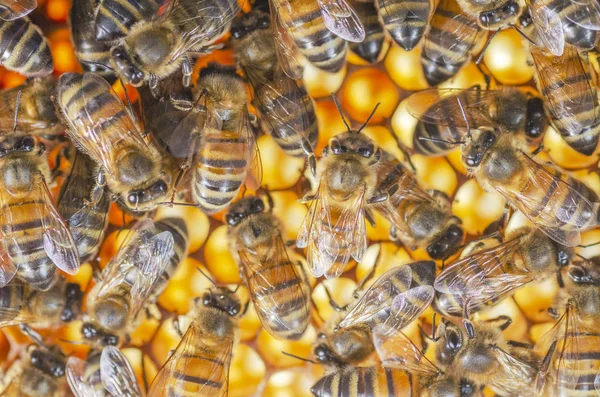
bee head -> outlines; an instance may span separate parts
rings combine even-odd
[[[497,140],[497,135],[496,131],[488,128],[483,129],[473,130],[472,129],[470,137],[462,148],[462,159],[464,164],[469,168],[474,168],[480,165],[489,149],[492,147]]]
[[[314,348],[313,353],[316,361],[322,364],[330,365],[343,366],[343,364],[339,358],[327,343],[320,343]]]
[[[127,83],[139,88],[146,79],[145,73],[139,68],[125,48],[121,44],[112,48],[110,52],[111,58],[111,63],[117,74]]]
[[[427,247],[427,252],[432,259],[444,259],[456,252],[464,240],[464,232],[460,225],[454,223],[449,226],[444,233],[443,233],[429,245]]]
[[[93,308],[93,314],[99,324],[103,329],[115,331],[122,330],[127,325],[129,314],[129,306],[127,301],[123,298],[119,296],[110,296],[96,303]]]
[[[30,364],[35,367],[39,369],[45,373],[55,378],[59,378],[65,375],[65,363],[64,359],[60,356],[52,352],[41,349],[36,348],[31,352],[30,357]]]
[[[128,208],[134,211],[142,211],[154,209],[159,202],[163,202],[168,195],[169,189],[167,182],[163,179],[159,179],[151,185],[145,189],[133,190],[126,193],[126,198],[125,203]]]
[[[102,346],[109,346],[107,345],[116,346],[119,342],[119,337],[115,335],[107,333],[103,331],[98,329],[95,325],[89,322],[86,322],[82,324],[81,332],[84,338],[84,339],[97,343]]]
[[[249,216],[254,214],[258,214],[264,212],[265,206],[263,200],[256,196],[252,196],[240,200],[234,203],[230,206],[226,215],[225,219],[228,225],[233,226],[237,226],[241,221]]]
[[[240,314],[242,309],[242,305],[237,295],[232,291],[227,288],[221,287],[217,287],[205,293],[202,297],[202,302],[204,306],[211,307],[227,313],[231,316],[234,317]]]
[[[495,30],[509,26],[516,23],[521,12],[521,8],[518,2],[514,0],[509,0],[501,5],[497,8],[480,13],[479,18],[479,23],[484,29]]]
[[[68,283],[66,287],[65,293],[66,297],[66,303],[61,315],[60,319],[64,322],[68,322],[72,321],[79,315],[81,306],[82,298],[83,295],[79,284],[73,283]]]

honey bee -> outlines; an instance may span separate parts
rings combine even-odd
[[[466,90],[454,89],[435,89],[422,91],[414,94],[408,99],[407,107],[410,114],[419,120],[414,132],[413,147],[417,153],[433,156],[442,155],[455,148],[456,143],[464,140],[469,128],[488,127],[495,127],[508,134],[523,134],[530,144],[539,142],[547,126],[543,101],[539,96],[527,93],[517,88],[505,87],[495,90],[482,90],[478,85]]]
[[[27,15],[33,11],[37,6],[37,0],[2,0],[0,3],[0,19],[4,21],[10,21],[21,18]]]
[[[0,327],[22,324],[26,324],[40,328],[47,328],[54,327],[58,324],[73,321],[80,313],[82,294],[79,284],[69,283],[61,276],[51,289],[47,291],[39,291],[33,288],[19,280],[13,280],[8,284],[0,289]]]
[[[80,262],[84,263],[94,257],[97,253],[103,240],[104,234],[108,221],[108,213],[110,202],[109,196],[105,191],[104,181],[98,181],[97,167],[93,161],[83,154],[76,153],[70,174],[62,186],[58,200],[58,211],[68,225],[78,249]]]
[[[22,329],[24,333],[32,339],[35,343],[29,345],[25,349],[0,380],[0,395],[8,397],[60,397],[66,394],[65,366],[66,358],[62,352],[55,346],[48,347],[44,345],[41,336],[25,325]]]
[[[149,390],[148,397],[155,397],[169,395],[188,395],[212,397],[218,396],[222,397],[228,395],[229,370],[231,362],[233,348],[238,338],[239,329],[238,324],[240,318],[245,312],[239,299],[235,293],[226,288],[216,286],[195,301],[195,307],[190,317],[192,321],[177,347],[157,374]]]
[[[121,100],[108,83],[100,76],[90,73],[83,74],[65,73],[60,78],[58,82],[56,103],[62,114],[68,129],[67,134],[80,150],[101,167],[101,171],[111,192],[115,194],[125,207],[133,211],[150,211],[169,196],[172,171],[158,149],[145,139]]]
[[[590,278],[589,270],[580,264],[573,264],[567,268],[567,275],[564,279],[564,286],[560,291],[551,313],[557,318],[557,323],[540,341],[537,347],[540,352],[545,354],[536,383],[538,393],[553,396],[596,396],[600,391],[600,376],[598,370],[600,363],[598,358],[600,354],[600,334],[597,330],[597,322],[600,315],[600,289],[598,281]]]
[[[174,254],[174,238],[170,231],[158,232],[152,220],[146,219],[137,223],[133,229],[129,231],[122,245],[117,254],[106,267],[101,274],[101,281],[93,287],[87,297],[87,316],[81,330],[85,339],[95,344],[103,345],[117,345],[122,337],[127,335],[138,323],[141,319],[139,315],[141,311],[151,303],[150,297],[159,295],[161,291],[155,292],[162,283],[162,290],[166,286],[166,282],[161,282]]]
[[[44,146],[36,138],[26,135],[15,136],[11,134],[0,139],[0,206],[2,210],[0,217],[3,265],[0,269],[0,288],[16,277],[38,290],[47,291],[58,281],[57,267],[69,274],[75,275],[79,269],[77,250],[70,231],[54,206],[46,183],[51,177]]]
[[[457,2],[467,16],[477,21],[478,25],[483,29],[492,30],[502,29],[516,25],[523,10],[519,0],[508,0],[496,1],[486,0],[482,1],[472,0],[457,0]]]
[[[445,315],[466,316],[500,300],[510,295],[518,288],[534,280],[540,280],[559,273],[562,268],[568,265],[574,254],[571,249],[563,247],[552,240],[538,229],[523,227],[507,233],[505,242],[501,244],[485,244],[479,249],[448,265],[435,280],[434,288],[441,294],[436,301],[438,309]]]
[[[476,21],[465,15],[455,0],[442,0],[437,7],[430,22],[430,28],[423,36],[423,48],[421,58],[421,64],[427,81],[430,86],[438,85],[454,76],[470,59],[473,48],[480,36],[481,31]]]
[[[253,103],[258,111],[262,122],[262,129],[273,137],[276,143],[288,154],[295,157],[312,156],[318,139],[318,126],[313,102],[303,85],[302,81],[299,77],[295,79],[288,76],[293,66],[282,62],[278,60],[274,35],[274,28],[270,24],[269,15],[256,8],[249,13],[235,20],[231,29],[231,42],[234,52],[236,63],[253,89]]]
[[[410,2],[404,2],[392,0],[376,0],[375,3],[378,10],[379,17],[386,30],[395,42],[407,51],[411,50],[419,43],[427,28],[431,11],[431,4],[429,0],[417,0]]]
[[[0,64],[7,69],[18,73],[28,77],[46,76],[52,73],[54,68],[49,45],[47,40],[40,28],[31,22],[30,18],[26,16],[10,21],[0,20],[0,51],[3,55]]]
[[[319,340],[312,351],[318,363],[335,366],[339,368],[350,365],[358,365],[368,359],[375,350],[373,342],[373,329],[383,327],[390,333],[403,328],[417,318],[432,302],[434,295],[433,285],[436,267],[434,261],[418,261],[391,269],[379,277],[350,308],[346,311],[341,319],[335,316],[326,323],[324,328],[325,332],[319,333]]]
[[[267,213],[263,200],[258,197],[245,197],[231,205],[225,218],[228,225],[228,236],[231,250],[240,266],[240,274],[248,286],[251,298],[263,327],[273,336],[280,339],[299,339],[307,328],[309,320],[309,299],[310,289],[302,275],[302,268],[291,262],[282,237],[282,223],[272,214],[273,204],[269,198],[270,207]]]
[[[117,41],[111,49],[111,66],[124,82],[139,87],[147,81],[151,89],[156,87],[159,80],[167,77],[179,70],[183,71],[183,85],[189,86],[193,69],[191,58],[209,50],[211,45],[228,31],[232,20],[241,8],[237,0],[214,0],[186,1],[171,0],[163,3],[152,17],[140,20],[133,24],[127,34]],[[119,0],[108,2],[104,0],[104,9],[109,13],[121,14],[122,5]],[[114,26],[110,22],[114,19],[114,15],[108,15],[104,25],[98,25],[100,21],[96,19],[97,34],[100,26],[111,31]],[[130,0],[126,0],[128,7]],[[146,4],[145,0],[140,2]]]
[[[597,148],[600,135],[600,105],[598,101],[597,89],[593,83],[592,69],[588,63],[582,59],[574,47],[567,45],[561,57],[546,54],[536,48],[532,48],[531,53],[534,61],[536,81],[544,99],[546,112],[552,123],[568,145],[577,151],[589,157]]]
[[[309,62],[319,68],[329,72],[337,72],[344,66],[347,50],[346,41],[355,42],[362,42],[365,38],[365,30],[357,14],[346,0],[270,0],[273,31],[275,35],[276,49],[281,52],[278,58],[282,59],[288,54],[294,53],[297,48]],[[292,74],[291,78],[299,78],[298,74]]]
[[[94,13],[90,32],[97,41],[108,43],[113,42],[126,36],[131,30],[134,25],[138,22],[151,19],[157,12],[161,5],[161,1],[149,0],[99,0]]]
[[[110,69],[110,51],[111,47],[110,43],[104,42],[97,39],[95,35],[95,25],[94,20],[99,1],[97,0],[74,0],[69,13],[69,24],[76,57],[86,72],[95,72],[107,78],[111,78],[114,74]]]
[[[365,31],[365,39],[361,42],[349,42],[349,46],[350,50],[368,63],[374,63],[378,61],[387,44],[383,28],[378,18],[378,14],[374,0],[351,0],[350,4],[356,12]]]
[[[77,397],[106,397],[113,396],[138,397],[142,396],[136,377],[128,360],[118,348],[114,346],[105,346],[100,352],[92,351],[88,354],[87,360],[85,361],[73,356],[68,359],[66,365],[66,377],[72,392]]]
[[[501,194],[511,206],[522,212],[530,221],[555,242],[567,247],[572,247],[580,244],[580,232],[598,225],[598,208],[600,200],[596,194],[582,182],[563,172],[551,164],[540,164],[530,157],[526,147],[522,147],[520,142],[507,134],[499,134],[498,130],[485,129],[472,130],[462,148],[462,161],[470,174],[474,176],[482,187],[488,191],[494,190]]]

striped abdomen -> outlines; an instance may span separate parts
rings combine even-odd
[[[101,65],[110,65],[110,44],[97,40],[95,34],[94,28],[95,8],[97,5],[97,0],[74,0],[70,11],[69,18],[71,30],[71,35],[75,50],[76,56],[85,71],[108,72],[110,71]]]
[[[94,22],[94,32],[96,40],[105,41],[112,41],[126,36],[133,25],[137,22],[152,17],[158,9],[159,4],[154,0],[101,0],[97,10]]]
[[[313,102],[300,80],[295,82],[279,71],[280,76],[274,81],[268,81],[265,85],[255,86],[255,97],[254,102],[263,117],[265,129],[272,135],[276,143],[288,154],[295,157],[304,157],[313,151],[316,146],[318,138],[318,125]],[[291,102],[295,106],[290,106]]]
[[[25,301],[25,288],[23,283],[17,280],[15,280],[0,289],[0,327],[4,326],[7,323],[17,318],[26,302]]]
[[[192,192],[195,201],[205,213],[212,214],[226,208],[237,195],[246,176],[250,157],[249,147],[250,143],[247,137],[241,135],[239,131],[223,131],[216,129],[205,129],[202,141],[196,160],[196,166],[193,177]]]
[[[397,396],[409,397],[413,395],[412,390],[412,377],[402,370],[382,367],[356,367],[338,371],[323,377],[310,389],[315,397],[399,397]]]
[[[0,43],[1,65],[8,69],[29,77],[45,76],[51,74],[53,70],[53,64],[49,46],[47,41],[40,28],[33,24],[28,17],[24,17],[11,21],[6,21],[0,20]]]
[[[421,39],[427,27],[430,10],[430,0],[406,0],[402,1],[392,0],[376,0],[376,3],[382,23],[387,31],[396,43],[408,51],[414,48]]]
[[[181,34],[188,34],[199,30],[203,33],[194,33],[194,36],[203,37],[191,50],[200,50],[205,46],[212,43],[229,31],[230,26],[230,22],[238,12],[240,7],[237,0],[205,0],[201,1],[193,0],[179,0],[179,4],[175,8],[173,14],[168,18],[178,26]],[[229,23],[223,23],[225,21]]]
[[[600,371],[600,334],[581,334],[572,334],[567,338],[571,340],[567,349],[553,365],[561,365],[556,381],[557,391],[557,396],[562,397],[594,397],[598,395],[597,385],[598,381],[597,378]],[[561,352],[563,342],[561,338],[557,345],[557,354]],[[573,338],[577,338],[578,344],[571,343]]]
[[[290,0],[291,14],[289,16],[286,10],[280,9],[280,16],[284,25],[293,37],[298,48],[309,61],[315,66],[329,72],[337,72],[344,66],[346,57],[347,50],[346,41],[332,33],[325,25],[318,3],[312,0]]]
[[[564,0],[553,0],[548,3],[547,7],[558,14],[560,18],[565,40],[566,42],[579,48],[585,50],[593,49],[597,40],[600,36],[597,30],[593,30],[582,26],[591,26],[596,24],[597,19],[592,19],[588,14],[592,9],[585,4],[574,1]],[[580,24],[573,22],[577,20]]]
[[[374,63],[378,60],[385,42],[385,35],[382,27],[379,21],[377,11],[372,0],[353,0],[349,2],[358,15],[365,30],[365,38],[363,42],[359,43],[349,42],[350,49],[364,60],[370,63]]]
[[[155,301],[165,288],[172,275],[175,273],[179,265],[186,255],[188,246],[188,231],[185,222],[180,218],[166,218],[154,223],[158,233],[166,231],[170,232],[173,237],[173,254],[169,260],[169,263],[166,267],[160,279],[155,284],[149,299],[152,303]]]
[[[432,18],[429,31],[424,36],[424,42],[421,63],[428,84],[432,86],[439,84],[453,77],[470,58],[470,52],[475,44],[479,30],[477,22],[465,16],[454,0],[443,0],[437,8]],[[456,32],[461,32],[461,37],[456,37]]]

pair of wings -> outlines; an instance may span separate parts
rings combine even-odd
[[[168,231],[157,233],[153,221],[147,218],[138,222],[128,233],[117,253],[102,273],[102,280],[98,288],[96,299],[100,299],[104,296],[110,295],[119,284],[127,283],[131,284],[129,318],[133,320],[144,307],[156,284],[160,279],[169,263],[174,251],[173,247],[174,243],[173,235]]]
[[[301,63],[296,56],[296,50],[295,39],[284,25],[282,15],[293,18],[294,11],[288,0],[270,0],[271,25],[274,35],[277,57],[280,64],[283,69],[288,76],[293,79],[300,79],[302,76],[302,68]],[[365,30],[356,12],[346,0],[316,0],[320,9],[321,15],[326,26],[332,33],[347,41],[356,42],[362,42],[365,38]],[[311,33],[307,32],[306,37],[309,37]],[[312,29],[307,26],[307,30]],[[297,27],[299,30],[303,27]]]
[[[18,19],[27,15],[34,10],[37,6],[37,0],[0,0],[0,19],[6,21],[10,21]]]
[[[561,56],[547,55],[538,48],[532,48],[531,52],[535,65],[538,82],[542,90],[549,90],[545,97],[545,107],[550,115],[554,124],[561,134],[569,136],[577,135],[600,121],[600,106],[598,102],[597,91],[592,78],[593,68],[581,59],[575,46],[566,45]],[[575,78],[584,79],[573,82]]]
[[[297,270],[295,265],[290,261],[282,236],[278,234],[270,243],[271,250],[262,257],[268,259],[268,263],[263,263],[259,257],[246,249],[242,249],[238,253],[253,301],[258,315],[264,328],[272,335],[276,337],[285,331],[301,334],[308,325],[309,313],[309,293],[302,277]],[[304,324],[285,323],[284,317],[288,317],[291,304],[303,313],[295,316],[293,320],[297,318],[306,318]],[[285,301],[278,301],[275,297],[278,282],[288,284],[294,283],[293,287],[286,288]],[[269,277],[264,276],[266,266],[271,269],[268,270]]]
[[[77,248],[70,231],[53,204],[51,195],[42,174],[37,174],[34,178],[33,186],[26,200],[41,204],[27,204],[34,207],[36,211],[29,218],[39,221],[41,225],[43,246],[45,253],[60,270],[72,275],[77,274],[80,266]],[[24,262],[29,249],[20,241],[20,231],[11,231],[14,226],[19,226],[15,220],[23,217],[16,213],[20,210],[8,192],[4,192],[0,197],[0,220],[4,226],[0,232],[0,288],[8,284],[18,272],[19,264]]]
[[[194,395],[201,397],[226,397],[228,394],[229,374],[234,342],[232,337],[222,338],[217,345],[213,335],[205,335],[194,320],[191,324],[179,344],[155,377],[148,393],[148,397],[161,397],[171,394],[169,389],[180,390],[189,390],[195,378],[207,383],[195,383]],[[215,385],[219,385],[217,393],[213,390]]]
[[[9,132],[13,130],[15,123],[15,111],[18,103],[20,107],[18,115],[16,132],[25,133],[33,135],[38,134],[48,134],[48,130],[54,126],[56,120],[50,120],[39,115],[37,111],[33,115],[24,109],[26,105],[26,97],[41,95],[47,95],[49,97],[53,92],[50,81],[54,79],[53,77],[40,79],[40,82],[31,82],[3,91],[0,95],[0,129]],[[40,101],[45,100],[35,98]],[[35,86],[39,84],[40,88]]]
[[[383,274],[367,290],[349,312],[338,323],[339,328],[345,328],[360,324],[368,324],[390,334],[399,331],[414,320],[430,306],[434,296],[434,288],[430,285],[413,285],[412,269],[406,265],[391,269]]]
[[[296,246],[300,248],[307,248],[306,254],[309,268],[314,277],[336,278],[343,273],[350,259],[354,258],[357,262],[361,262],[367,243],[365,217],[365,187],[353,195],[344,203],[337,203],[335,199],[330,196],[326,181],[322,178],[317,189],[317,193],[302,224],[298,234]]]
[[[102,385],[106,391],[115,397],[119,396],[128,397],[142,397],[137,380],[129,361],[116,346],[105,346],[101,354],[100,363],[100,375]],[[94,388],[86,378],[86,370],[89,363],[74,356],[68,359],[66,366],[66,377],[72,392],[77,397],[98,397],[104,394],[97,394]]]
[[[564,29],[566,24],[575,24],[581,28],[596,31],[600,30],[600,3],[596,0],[565,0],[561,1],[543,0],[528,0],[527,3],[530,13],[532,21],[536,29],[537,36],[542,45],[553,54],[560,57],[565,49],[565,36]],[[568,13],[562,10],[571,9]]]

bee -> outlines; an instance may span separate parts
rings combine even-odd
[[[161,5],[161,1],[149,0],[99,0],[98,3],[94,8],[95,12],[92,18],[89,32],[97,41],[107,43],[110,47],[110,43],[123,38],[129,33],[134,25],[140,21],[149,20],[158,12]]]
[[[555,242],[567,247],[572,247],[580,244],[580,231],[595,227],[598,223],[598,208],[600,200],[596,194],[582,182],[563,172],[551,164],[540,164],[533,159],[519,141],[510,136],[491,129],[472,130],[462,148],[461,158],[469,173],[474,176],[482,187],[488,191],[494,190],[501,194],[511,206],[522,212],[530,221]]]
[[[318,140],[318,128],[314,105],[300,78],[292,78],[287,75],[295,68],[291,65],[282,63],[278,58],[276,49],[277,43],[274,39],[274,28],[271,24],[269,15],[256,8],[249,13],[235,20],[231,29],[231,41],[236,63],[253,89],[253,103],[258,111],[262,124],[262,129],[273,137],[276,143],[288,154],[295,157],[312,156]]]
[[[93,287],[87,297],[87,315],[81,329],[84,339],[92,343],[103,346],[108,345],[117,345],[122,337],[127,335],[138,324],[141,319],[139,315],[142,309],[149,305],[151,296],[158,296],[162,290],[156,292],[159,284],[163,290],[166,285],[164,273],[169,267],[170,260],[174,254],[174,238],[170,231],[158,232],[152,220],[146,219],[139,222],[130,230],[117,254],[105,268],[101,275],[101,281]]]
[[[534,47],[531,51],[535,67],[535,74],[538,88],[544,99],[546,112],[552,124],[570,147],[587,156],[591,155],[597,148],[600,135],[600,105],[598,101],[597,91],[592,74],[593,70],[587,62],[582,59],[574,47],[567,45],[561,57],[547,54]]]
[[[0,217],[1,230],[0,234],[3,247],[2,260],[3,264],[0,270],[0,288],[12,280],[15,276],[37,290],[47,291],[58,281],[57,267],[69,274],[75,275],[79,269],[79,264],[76,246],[68,228],[53,204],[46,182],[51,178],[50,171],[45,153],[45,146],[32,136],[10,134],[0,139],[0,206],[2,210]]]
[[[350,4],[356,12],[365,31],[365,39],[361,42],[349,42],[349,46],[350,50],[368,63],[376,63],[385,52],[384,49],[387,45],[383,28],[378,18],[378,14],[374,0],[351,0]]]
[[[490,30],[496,30],[514,26],[518,23],[520,15],[523,11],[522,2],[518,0],[506,0],[498,1],[486,0],[482,1],[472,0],[457,0],[457,2],[467,16],[477,21],[478,25],[483,29]]]
[[[558,274],[562,268],[567,266],[574,254],[570,248],[564,247],[555,242],[538,229],[527,227],[523,227],[507,233],[505,242],[501,244],[486,244],[483,240],[481,248],[464,256],[447,266],[436,279],[434,286],[441,296],[437,298],[438,308],[444,315],[466,316],[508,296],[518,288],[534,280],[539,280]]]
[[[455,0],[442,0],[434,12],[430,24],[430,28],[423,36],[423,48],[421,56],[421,64],[427,81],[430,86],[438,85],[454,76],[471,58],[471,52],[480,37],[481,31],[476,21],[465,15]]]
[[[231,250],[240,266],[240,274],[248,286],[251,297],[264,328],[273,336],[280,339],[299,339],[307,328],[309,320],[309,309],[310,289],[302,275],[302,267],[291,262],[282,237],[282,223],[272,214],[273,204],[269,198],[270,209],[266,211],[263,200],[258,197],[252,196],[241,199],[230,206],[225,217],[228,227],[228,236]]]
[[[5,286],[0,289],[0,327],[22,324],[27,324],[39,328],[49,328],[54,327],[58,324],[72,321],[76,319],[80,312],[82,297],[82,292],[78,284],[68,283],[61,275],[49,291],[39,291],[19,280],[13,280]]]
[[[12,21],[23,17],[27,15],[33,11],[37,6],[37,0],[2,0],[0,3],[0,19],[4,21]]]
[[[378,327],[384,328],[390,333],[403,328],[417,318],[432,302],[434,295],[433,285],[436,269],[434,261],[418,261],[391,269],[379,277],[350,308],[340,308],[345,313],[341,319],[335,316],[325,324],[324,331],[319,334],[319,339],[313,349],[313,353],[318,363],[334,366],[340,368],[350,365],[357,365],[363,363],[376,351],[373,342],[373,330]]]
[[[183,85],[189,86],[193,69],[190,58],[209,50],[211,45],[228,31],[232,20],[238,12],[240,7],[237,0],[214,0],[186,1],[171,0],[164,3],[151,18],[145,18],[133,24],[127,34],[116,42],[111,51],[111,66],[124,82],[138,87],[147,82],[151,89],[155,88],[160,80],[170,76],[178,70],[183,71]],[[109,3],[105,0],[105,9],[111,13],[121,9],[121,4],[117,1]],[[96,19],[97,33],[100,20]],[[110,15],[106,20],[111,20],[115,17]]]
[[[55,346],[45,346],[40,335],[26,326],[21,326],[22,331],[36,343],[28,345],[25,349],[0,380],[0,395],[8,397],[18,396],[33,397],[57,397],[64,396],[68,390],[65,378],[65,372],[66,356]]]
[[[278,45],[277,50],[281,51],[279,58],[284,58],[283,54],[294,53],[297,48],[309,62],[318,68],[330,72],[338,72],[345,64],[347,49],[346,41],[355,42],[362,42],[365,38],[365,30],[357,14],[346,0],[274,0],[270,0],[270,9],[272,17],[273,31],[276,36],[275,40]],[[298,78],[298,74],[289,77]]]
[[[547,127],[543,101],[539,96],[525,92],[519,88],[505,87],[495,90],[483,90],[478,85],[466,90],[454,89],[435,89],[422,91],[414,94],[408,99],[407,107],[410,114],[419,120],[413,136],[413,147],[417,153],[432,156],[443,155],[455,148],[456,143],[464,140],[469,128],[488,127],[498,127],[503,133],[514,134],[523,134],[529,143],[538,143]]]
[[[568,396],[596,396],[600,391],[600,377],[598,373],[600,350],[600,334],[597,330],[597,322],[600,315],[600,288],[597,280],[591,278],[589,269],[580,263],[570,265],[566,270],[567,275],[564,279],[564,286],[560,291],[551,313],[558,320],[553,328],[542,337],[537,348],[540,352],[545,354],[536,382],[537,391],[540,395],[543,391],[547,395]]]
[[[233,348],[239,337],[239,319],[245,312],[239,299],[235,293],[226,288],[216,286],[196,299],[194,311],[189,317],[193,320],[175,350],[157,374],[149,390],[148,397],[154,397],[168,395],[187,395],[191,393],[195,396],[228,396],[229,369],[231,362]]]
[[[58,211],[67,223],[77,246],[81,264],[87,261],[96,255],[103,240],[104,234],[108,221],[108,213],[110,202],[109,196],[105,190],[104,181],[98,181],[98,173],[96,164],[88,157],[76,152],[70,175],[62,185],[58,200]]]
[[[118,348],[114,346],[106,346],[100,351],[91,351],[86,361],[80,359],[74,356],[68,359],[66,365],[66,377],[72,392],[77,397],[105,397],[121,395],[128,397],[141,397],[142,395],[136,377],[128,360]]]
[[[0,64],[7,69],[29,77],[47,76],[53,72],[53,63],[49,45],[47,40],[40,28],[31,22],[30,18],[26,16],[10,21],[0,20],[0,51],[3,55]]]
[[[429,0],[417,0],[409,2],[404,2],[393,0],[375,0],[380,20],[388,33],[396,43],[407,51],[412,50],[421,40],[427,28],[431,11],[431,4]]]
[[[69,24],[71,32],[71,37],[75,51],[76,57],[86,72],[96,72],[107,78],[112,78],[114,74],[110,69],[110,51],[111,47],[110,43],[104,42],[97,39],[95,35],[95,22],[94,24],[95,13],[98,8],[99,0],[74,0],[69,13]]]
[[[99,165],[107,186],[118,198],[127,209],[134,211],[150,211],[169,196],[170,186],[173,172],[157,148],[145,139],[121,100],[106,80],[96,74],[88,73],[83,75],[72,73],[66,73],[60,76],[58,83],[56,103],[68,127],[67,134],[79,149]]]

